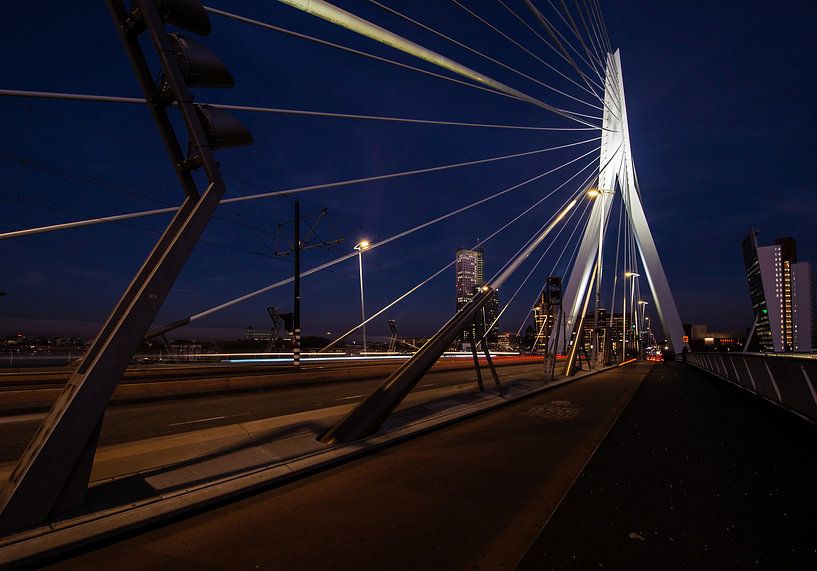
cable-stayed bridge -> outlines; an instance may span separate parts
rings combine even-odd
[[[426,22],[415,10],[375,1],[341,7],[333,2],[280,0],[295,23],[308,21],[318,29],[340,28],[345,43],[254,15],[250,6],[238,13],[195,1],[108,0],[112,21],[141,89],[141,95],[3,88],[0,95],[16,100],[49,99],[64,105],[134,106],[149,111],[182,191],[174,204],[2,231],[0,241],[25,240],[37,235],[67,236],[76,229],[170,216],[170,220],[85,353],[59,377],[30,379],[52,393],[29,400],[19,376],[8,381],[9,395],[40,410],[24,421],[38,426],[10,466],[0,496],[0,527],[10,561],[63,549],[164,518],[264,485],[278,483],[478,414],[491,432],[504,429],[492,412],[506,405],[541,423],[545,435],[556,421],[569,421],[592,409],[594,417],[572,434],[584,444],[559,481],[574,478],[645,378],[688,375],[688,370],[657,373],[643,362],[655,328],[647,326],[647,305],[654,309],[665,348],[681,352],[685,342],[681,321],[643,203],[650,204],[650,189],[639,187],[630,137],[621,52],[613,48],[599,2],[504,2],[491,5],[453,0],[451,12],[491,37],[487,43],[457,32],[457,21]],[[325,109],[278,107],[223,102],[209,88],[230,88],[236,83],[226,65],[205,46],[210,30],[229,24],[346,55],[377,72],[387,67],[451,85],[459,97],[477,96],[530,109],[531,124],[415,115],[401,109],[387,115]],[[439,152],[423,166],[235,195],[218,157],[220,149],[250,146],[261,138],[244,125],[267,116],[405,126],[487,133],[535,134],[548,142],[535,147],[447,162]],[[363,257],[421,239],[428,232],[492,209],[491,224],[461,235],[473,251],[502,241],[513,246],[504,261],[462,307],[442,321],[427,317],[433,336],[394,365],[390,355],[369,355],[372,361],[317,365],[338,342],[362,332],[366,350],[366,324],[377,322],[451,272],[457,260],[421,270],[425,274],[377,309],[365,308]],[[293,273],[164,323],[157,320],[175,284],[209,224],[229,217],[226,208],[281,197],[294,200]],[[388,236],[362,243],[333,258],[303,268],[300,200],[317,192],[431,177],[519,161],[541,165],[533,176],[513,176],[483,196],[464,188],[454,199],[428,200],[421,220],[406,224],[396,215]],[[134,370],[132,360],[143,340],[162,337],[284,287],[293,289],[292,351],[277,356],[284,363],[249,369],[215,367],[158,372]],[[344,264],[359,269],[361,317],[319,354],[301,355],[301,282],[323,276]],[[543,283],[560,277],[557,301],[537,324],[531,355],[500,356],[488,343],[488,332],[511,315],[522,315],[517,336],[542,308]],[[136,412],[108,404],[186,395],[208,395],[195,402],[162,405],[173,423],[149,407]],[[785,397],[771,368],[765,365],[777,402],[813,420],[815,412],[797,396]],[[696,356],[695,365],[748,388],[737,368]],[[445,357],[465,333],[471,333],[466,359],[453,366]],[[277,389],[275,411],[242,389]],[[105,436],[110,418],[129,425],[136,436]],[[241,426],[239,434],[194,432],[214,419],[220,426]],[[570,449],[543,436],[539,443],[568,458]],[[485,308],[502,293],[496,318],[486,324]],[[744,363],[755,393],[763,371]],[[517,444],[508,449],[528,458],[538,452]],[[125,448],[141,441],[140,460],[133,460]],[[514,212],[508,217],[498,205],[512,201]],[[569,488],[562,482],[553,491],[561,498]],[[570,395],[563,401],[549,395],[551,390]],[[504,58],[509,49],[526,64]],[[805,386],[816,394],[803,364]],[[166,423],[167,433],[154,431],[155,423]],[[617,329],[610,322],[618,312],[621,322]],[[541,355],[532,351],[543,338]],[[136,463],[123,468],[123,456]]]

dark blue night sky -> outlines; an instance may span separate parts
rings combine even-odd
[[[785,234],[797,239],[799,258],[817,263],[815,184],[817,177],[817,83],[815,69],[817,8],[813,2],[661,2],[601,0],[613,46],[621,49],[632,141],[645,208],[684,322],[706,323],[719,331],[749,327],[751,314],[739,243],[752,226],[765,244]],[[147,110],[138,106],[6,98],[0,100],[0,231],[177,204],[182,195]],[[580,127],[536,107],[212,15],[213,34],[201,41],[224,59],[237,79],[235,90],[196,90],[199,101],[448,120],[540,126]],[[254,147],[219,151],[229,197],[528,151],[597,137],[594,131],[544,132],[394,124],[334,119],[236,113],[255,135]],[[1,242],[0,333],[93,335],[170,218],[153,217]],[[78,3],[34,1],[7,3],[0,20],[1,88],[138,96],[138,87],[103,1]],[[327,207],[346,240],[333,250],[312,249],[303,255],[305,268],[348,253],[359,239],[379,240],[540,173],[594,149],[595,142],[568,149],[463,169],[299,194],[305,214]],[[211,223],[156,322],[176,320],[281,279],[291,274],[291,259],[274,257],[276,227],[293,217],[289,198],[275,198],[223,208]],[[449,262],[457,247],[470,247],[588,163],[585,159],[495,201],[365,255],[366,301],[370,313]],[[387,4],[517,69],[578,96],[586,95],[450,2],[386,0]],[[356,261],[352,260],[303,281],[304,334],[337,333],[355,324],[359,315]],[[557,106],[585,113],[601,113],[540,87],[360,0],[336,4]],[[428,65],[273,1],[210,0],[212,6],[430,69]],[[387,334],[386,318],[396,319],[404,335],[431,334],[454,309],[454,276],[450,271],[369,326],[370,336]],[[177,336],[235,338],[249,325],[268,327],[265,305],[291,310],[291,288],[284,287],[200,321]],[[574,189],[579,179],[485,246],[488,276],[498,269]],[[566,74],[571,69],[495,1],[473,0],[464,3]],[[501,329],[515,331],[563,246],[558,242],[501,321]],[[530,264],[501,291],[504,303],[530,268]],[[521,1],[508,0],[507,4],[535,25]]]

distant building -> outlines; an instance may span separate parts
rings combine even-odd
[[[484,274],[484,251],[481,247],[473,250],[465,249],[456,249],[456,310],[458,311],[473,298],[477,290],[485,283]],[[499,312],[498,307],[499,302],[498,292],[494,291],[491,298],[484,307],[478,318],[483,330],[493,325],[488,332],[487,337],[489,344],[495,345],[497,341],[498,327],[495,323]],[[467,333],[463,332],[461,342],[468,342]]]
[[[720,332],[710,331],[707,324],[683,324],[683,328],[685,333],[689,339],[688,345],[692,351],[742,351],[744,340],[741,335],[735,332]]]
[[[742,248],[755,324],[751,349],[772,352],[811,352],[817,345],[815,318],[813,274],[810,263],[797,261],[795,240],[789,237],[776,239],[774,246],[759,246],[757,242],[757,231],[751,230],[743,241]]]
[[[465,249],[460,249],[456,250],[456,291],[457,299],[456,308],[458,312],[473,297],[476,289],[484,284],[484,251],[481,247],[473,250]]]

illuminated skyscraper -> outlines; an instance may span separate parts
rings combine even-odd
[[[484,274],[484,251],[481,247],[473,250],[461,249],[456,250],[456,308],[458,312],[468,301],[472,299],[477,289],[485,283]],[[498,313],[498,292],[494,291],[492,297],[487,303],[481,313],[480,324],[483,329],[490,327],[497,317]],[[488,333],[488,342],[492,344],[496,343],[498,334],[498,327],[495,323]],[[463,335],[463,341],[467,340],[467,336]]]
[[[456,252],[456,294],[457,298],[456,309],[458,310],[473,297],[476,289],[484,284],[484,249],[478,248],[474,250],[464,249],[458,249]]]
[[[790,351],[811,352],[815,345],[815,333],[814,291],[811,265],[807,262],[797,262],[795,239],[789,237],[777,239],[772,246],[757,246],[757,231],[752,230],[743,241],[743,251],[749,289],[755,316],[754,347],[761,351],[785,352]]]

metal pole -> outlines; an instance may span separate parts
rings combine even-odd
[[[300,209],[300,202],[296,200],[294,204],[295,217],[294,222],[294,239],[293,243],[294,259],[294,280],[293,325],[292,343],[293,355],[293,365],[300,368],[300,348],[301,326],[301,303],[300,280],[300,254],[301,250],[300,231],[300,222],[301,218]]]
[[[625,361],[627,357],[627,292],[626,283],[629,272],[624,272],[624,282],[622,290],[623,295],[622,316],[622,341],[621,362]]]
[[[578,352],[579,346],[584,344],[583,329],[587,310],[598,270],[596,267],[591,275],[591,279],[583,305],[580,318],[577,322],[573,335],[573,343],[570,349],[564,371],[564,377],[570,377],[575,371],[575,362]]]
[[[367,351],[366,321],[365,312],[364,289],[363,275],[362,258],[363,247],[358,247],[359,261],[359,275],[360,289],[361,311],[362,332],[363,338],[363,346],[362,353]]]
[[[603,251],[603,247],[605,220],[605,216],[599,216],[599,233],[598,244],[597,265],[598,278],[596,281],[595,298],[593,334],[592,355],[591,359],[595,362],[597,358],[599,339],[598,329],[599,325],[599,313],[601,290],[601,274]],[[599,189],[600,194],[599,199],[606,200],[606,193]]]

